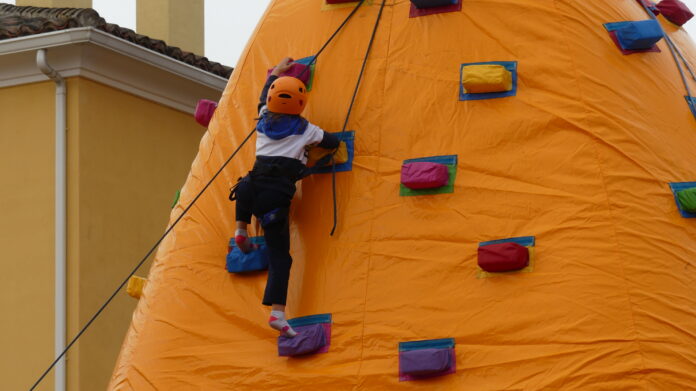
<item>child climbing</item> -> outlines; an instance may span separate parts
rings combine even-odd
[[[333,150],[340,145],[337,137],[310,123],[300,115],[306,106],[308,97],[304,83],[295,77],[278,77],[293,65],[292,58],[284,58],[273,70],[267,80],[261,94],[259,106],[259,120],[257,124],[256,159],[252,170],[237,183],[230,198],[236,200],[236,222],[235,241],[240,250],[246,253],[255,249],[248,238],[247,227],[253,215],[260,220],[268,250],[269,260],[268,277],[262,305],[271,306],[269,325],[287,336],[296,336],[295,332],[286,320],[285,311],[289,276],[291,265],[289,229],[289,208],[296,190],[295,182],[306,176],[306,147],[312,145]]]

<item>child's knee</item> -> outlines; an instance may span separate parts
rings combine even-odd
[[[288,223],[289,208],[276,208],[264,214],[261,219],[261,225],[264,230],[281,228]]]

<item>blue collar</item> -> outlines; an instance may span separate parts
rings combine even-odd
[[[292,135],[299,135],[304,134],[308,124],[308,121],[299,115],[290,115],[265,112],[257,123],[256,130],[274,140],[279,140]]]

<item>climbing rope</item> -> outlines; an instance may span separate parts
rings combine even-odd
[[[376,34],[382,15],[386,0],[383,0],[380,7],[366,51],[361,68],[345,119],[342,128],[341,132],[345,132],[347,127],[348,122],[351,115],[354,104],[364,72],[366,65]],[[333,225],[329,236],[333,236],[337,226],[337,210],[336,187],[336,166],[334,156],[337,150],[336,148],[331,154],[332,176],[333,215]],[[341,133],[341,137],[339,137],[339,141],[342,141],[342,137],[344,133]]]
[[[80,330],[77,334],[30,388],[30,391],[34,390],[84,333],[111,302],[122,288],[126,285],[128,281],[154,252],[161,243],[176,226],[226,167],[248,141],[255,131],[255,126],[207,183],[171,225],[155,243],[152,247],[127,276],[84,326]],[[314,56],[310,65],[315,62],[317,58],[353,16],[365,0],[361,0]]]
[[[691,97],[691,91],[683,69],[679,59],[681,58],[692,77],[696,80],[694,73],[688,63],[683,56],[677,47],[671,39],[667,33],[660,24],[660,28],[662,32],[668,47],[680,73],[680,76],[687,92],[687,96]],[[639,2],[643,8],[646,12],[652,19],[657,21],[657,17],[644,2]],[[691,106],[691,103],[688,104]]]

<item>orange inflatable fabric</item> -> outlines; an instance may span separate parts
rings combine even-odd
[[[234,232],[234,205],[227,198],[230,186],[251,168],[254,158],[253,137],[161,245],[108,387],[112,390],[474,390],[478,391],[583,390],[696,390],[696,220],[681,217],[668,183],[696,181],[696,122],[685,101],[686,90],[665,39],[657,43],[662,52],[622,55],[604,29],[603,23],[649,18],[636,0],[588,1],[562,0],[464,0],[460,11],[409,18],[409,0],[387,0],[349,124],[355,135],[355,153],[351,171],[337,173],[338,229],[332,238],[331,174],[316,174],[300,182],[291,212],[292,266],[288,307],[289,317],[330,313],[333,321],[329,353],[299,358],[277,357],[276,332],[267,327],[268,309],[260,305],[266,274],[230,275],[224,269],[228,241]],[[268,68],[287,55],[297,58],[315,53],[353,8],[326,8],[323,0],[272,0],[229,81],[170,219],[175,219],[255,125],[257,100]],[[340,132],[381,1],[364,4],[318,59],[313,89],[304,116],[327,131]],[[399,342],[444,338],[456,340],[456,373],[431,379],[399,382]],[[456,154],[458,163],[453,193],[407,197],[399,196],[400,166],[407,159]],[[516,60],[518,82],[516,95],[493,99],[459,101],[461,64]],[[532,235],[536,237],[533,271],[477,279],[478,242]],[[657,17],[688,63],[695,64],[693,44],[685,31]],[[252,226],[250,236],[261,234]]]

